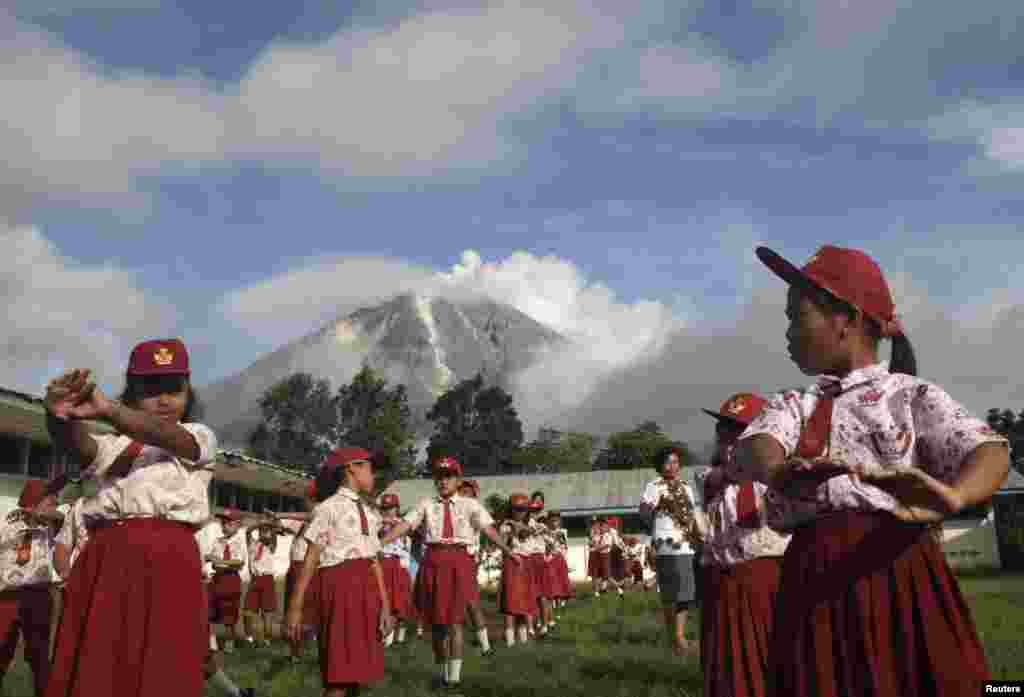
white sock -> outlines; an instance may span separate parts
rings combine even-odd
[[[221,669],[209,677],[208,682],[221,691],[230,697],[240,697],[240,690]]]
[[[460,683],[461,671],[463,660],[461,659],[450,659],[448,662],[448,683]]]
[[[556,624],[554,620],[552,620],[547,625],[549,629],[555,627],[555,623]]]
[[[525,625],[521,625],[518,629],[518,637],[519,643],[528,643],[529,639],[529,630]]]
[[[399,643],[405,642],[406,638],[406,634],[407,628],[403,625],[398,628],[397,641]]]
[[[218,644],[217,639],[215,635],[211,633],[210,638],[209,647],[211,651],[216,652],[218,649]]]
[[[394,630],[390,631],[384,638],[383,643],[385,647],[391,646],[394,640],[395,634]]]
[[[485,627],[477,631],[478,638],[484,652],[488,652],[491,648],[489,640],[488,631],[486,627]]]
[[[505,639],[507,647],[511,647],[515,645],[515,629],[505,628]]]

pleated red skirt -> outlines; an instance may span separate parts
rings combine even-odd
[[[421,614],[426,624],[451,625],[464,623],[467,602],[472,593],[473,576],[475,572],[472,558],[464,548],[456,547],[430,546],[418,571],[413,594],[416,607]]]
[[[244,607],[249,612],[261,611],[269,613],[278,611],[277,591],[273,574],[253,576],[247,590]]]
[[[591,551],[589,555],[588,562],[588,576],[594,579],[606,579],[610,578],[612,574],[611,565],[611,557],[610,553],[604,552],[605,553]]]
[[[537,612],[536,594],[533,588],[533,575],[530,569],[529,557],[517,556],[519,563],[514,562],[507,555],[503,561],[499,605],[500,612],[505,615],[522,616],[531,616]]]
[[[225,572],[215,574],[211,584],[210,590],[211,623],[220,624],[231,627],[238,623],[242,597],[242,586],[240,574],[236,572]]]
[[[96,530],[84,549],[65,588],[64,605],[58,629],[51,672],[46,697],[200,697],[204,692],[203,666],[208,647],[208,634],[201,620],[203,605],[199,552],[191,526],[155,519],[122,521]]]
[[[307,586],[303,606],[303,624],[314,628],[318,623],[319,600],[318,599],[319,583],[318,579],[319,570]],[[293,591],[304,564],[304,561],[291,561],[285,580],[285,587],[284,604],[286,614],[290,605]]]
[[[766,697],[765,680],[776,597],[781,569],[781,558],[771,557],[753,560],[730,567],[707,566],[703,568],[703,586],[706,590],[701,611],[701,661],[704,677],[704,697]]]
[[[475,559],[471,556],[470,560],[471,568],[471,573],[469,587],[467,593],[467,604],[475,607],[480,605],[479,567]]]
[[[991,674],[968,606],[938,544],[925,527],[903,523],[885,513],[842,512],[797,529],[784,557],[769,657],[769,695],[791,697],[897,696],[902,697],[968,697],[982,694],[982,684]]]
[[[535,598],[535,602],[541,598],[549,598],[550,585],[547,572],[547,563],[543,554],[532,554],[527,559],[527,565],[530,570]]]
[[[382,680],[384,676],[384,652],[379,630],[381,603],[380,593],[370,559],[353,559],[334,566],[321,568],[317,574],[320,627],[318,641],[321,675],[324,686],[347,685],[353,684],[364,685]]]
[[[560,599],[565,599],[569,597],[569,588],[568,567],[564,557],[559,554],[555,554],[548,562],[553,585],[552,594],[551,598]]]
[[[392,556],[385,556],[380,560],[386,589],[388,593],[391,611],[396,619],[407,619],[413,616],[414,612],[412,605],[411,586],[411,580],[408,572],[402,565],[399,558]]]
[[[627,567],[625,557],[620,549],[614,548],[610,554],[610,575],[614,580],[622,582],[626,577],[626,573]]]

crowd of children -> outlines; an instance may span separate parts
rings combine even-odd
[[[326,697],[353,695],[384,676],[384,650],[429,627],[437,673],[433,687],[455,694],[461,687],[466,621],[484,655],[493,653],[478,582],[484,540],[502,555],[498,600],[506,647],[546,638],[558,625],[558,611],[575,593],[569,578],[568,535],[542,493],[512,493],[497,520],[479,500],[479,488],[453,456],[432,462],[436,494],[414,503],[402,517],[396,494],[374,498],[374,458],[363,448],[339,447],[325,459],[307,493],[307,512],[249,516],[227,509],[214,520],[208,494],[218,440],[196,420],[188,352],[180,339],[143,341],[132,350],[120,399],[108,399],[87,370],[75,369],[50,381],[45,400],[50,437],[83,465],[81,477],[95,481],[95,493],[57,507],[66,478],[28,482],[0,533],[0,678],[22,639],[38,697],[200,697],[207,682],[231,697],[254,694],[233,684],[223,671],[214,626],[225,627],[224,653],[239,643],[269,642],[278,610],[273,563],[279,535],[293,535],[282,626],[297,661],[306,642],[315,639]],[[752,392],[734,395],[717,412],[715,461],[694,487],[680,477],[681,452],[668,447],[655,457],[660,476],[643,489],[640,508],[649,525],[651,544],[621,532],[621,518],[596,517],[590,531],[587,570],[596,594],[657,587],[668,647],[679,655],[697,649],[683,633],[688,611],[702,595],[700,654],[706,695],[828,697],[847,695],[957,696],[978,694],[990,673],[974,621],[929,526],[960,509],[989,500],[1009,468],[1007,442],[936,385],[916,377],[916,357],[897,318],[889,286],[875,261],[859,250],[825,246],[800,269],[764,247],[756,251],[763,262],[789,284],[786,335],[792,360],[815,384],[764,398]],[[60,616],[51,657],[49,645],[55,583],[60,590]],[[113,425],[114,434],[94,434],[84,422],[99,419]],[[884,338],[893,341],[892,362],[880,362],[877,349]],[[242,569],[249,569],[250,581],[243,601]]]

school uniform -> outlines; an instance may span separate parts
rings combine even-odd
[[[548,570],[547,558],[549,530],[546,525],[535,520],[531,519],[528,523],[532,532],[531,536],[527,541],[526,545],[529,551],[527,566],[532,576],[534,592],[536,600],[545,599],[550,599],[553,590]]]
[[[773,525],[794,532],[783,560],[776,617],[769,653],[769,695],[832,697],[866,694],[912,697],[978,695],[990,671],[968,607],[940,548],[927,526],[904,523],[889,513],[897,506],[893,496],[872,484],[843,475],[826,481],[807,499],[787,499],[770,490],[765,500]],[[973,416],[939,387],[922,379],[890,372],[885,362],[854,371],[842,379],[824,376],[807,389],[786,391],[773,398],[741,438],[767,434],[779,442],[788,457],[824,457],[837,462],[921,466],[938,479],[952,484],[964,460],[983,443],[1005,443],[1005,439]]]
[[[67,508],[60,528],[55,538],[55,543],[63,545],[68,551],[68,560],[69,568],[73,569],[89,538],[89,531],[83,513],[85,499],[79,498]]]
[[[27,525],[22,519],[12,522],[0,521],[0,680],[5,675],[14,657],[20,638],[24,639],[24,656],[32,671],[36,695],[43,695],[46,688],[50,669],[49,648],[52,613],[52,598],[50,592],[53,573],[51,559],[54,537],[50,526]]]
[[[402,536],[381,548],[381,563],[385,584],[389,598],[391,611],[396,620],[406,620],[414,617],[414,611],[412,599],[412,582],[409,570],[411,556],[410,551],[411,543],[408,536]],[[381,521],[380,533],[383,537],[401,521]]]
[[[462,624],[468,600],[474,592],[476,569],[468,549],[479,537],[480,531],[494,524],[493,518],[478,500],[456,494],[446,500],[439,496],[424,499],[405,516],[404,520],[414,529],[423,524],[426,553],[418,572],[413,593],[415,604],[426,623],[443,625]]]
[[[655,568],[661,601],[665,606],[687,607],[696,600],[696,581],[692,562],[694,551],[683,530],[681,530],[672,516],[663,511],[659,511],[653,514],[652,535],[655,552]],[[669,495],[668,482],[664,477],[660,477],[647,483],[640,501],[655,510],[663,496]],[[695,510],[698,504],[693,488],[684,481],[679,481]]]
[[[554,545],[552,554],[555,580],[555,598],[562,600],[570,599],[573,595],[573,591],[569,575],[569,570],[567,562],[568,548],[568,531],[564,528],[559,528],[553,531]]]
[[[216,541],[221,535],[221,529],[219,523],[213,519],[201,525],[194,535],[201,559],[201,570],[199,580],[203,598],[203,604],[200,614],[200,623],[207,635],[210,631],[210,624],[213,617],[213,611],[210,595],[210,585],[213,579],[214,571],[212,563],[206,560],[207,556],[213,553]]]
[[[588,568],[588,576],[597,581],[611,579],[611,551],[614,541],[614,537],[611,530],[606,531],[592,530],[589,545]]]
[[[499,533],[508,543],[513,555],[508,555],[503,559],[499,600],[499,611],[505,615],[528,617],[535,614],[537,607],[536,601],[537,593],[534,587],[534,576],[530,571],[528,561],[533,548],[528,539],[521,539],[509,521],[504,521],[498,528]],[[517,557],[518,563],[512,560],[512,556]]]
[[[379,681],[384,678],[384,656],[379,629],[381,606],[380,592],[372,566],[381,550],[379,538],[380,516],[353,491],[344,487],[318,505],[304,534],[305,539],[320,548],[319,572],[316,579],[319,623],[318,641],[321,675],[324,685],[353,684],[362,685]]]
[[[245,603],[245,611],[271,613],[278,611],[277,593],[274,581],[276,544],[270,544],[263,542],[257,531],[251,531],[247,544],[249,559],[250,581],[246,594]]]
[[[284,527],[294,533],[289,553],[290,561],[289,567],[285,580],[285,590],[284,601],[286,614],[289,607],[293,590],[303,567],[308,547],[308,543],[303,535],[308,523],[302,521],[288,520],[280,521]],[[309,627],[314,627],[317,623],[318,602],[316,594],[319,585],[315,576],[307,586],[303,606],[303,624]]]
[[[239,621],[242,598],[242,587],[241,568],[215,568],[210,588],[211,622],[230,627],[236,625]],[[247,535],[244,528],[240,528],[229,537],[222,535],[214,543],[213,554],[224,561],[245,561],[248,555]]]
[[[761,483],[745,482],[741,484],[730,483],[713,491],[705,486],[704,506],[708,522],[701,560],[704,578],[701,618],[701,661],[704,677],[704,694],[708,697],[765,697],[770,640],[782,561],[790,537],[768,527],[764,516],[767,487]]]
[[[202,667],[209,640],[198,621],[203,605],[200,558],[194,531],[211,516],[207,493],[217,450],[216,437],[208,427],[193,422],[180,425],[194,437],[199,449],[198,461],[190,462],[160,448],[139,443],[120,435],[93,435],[97,448],[96,458],[82,474],[98,479],[98,493],[82,501],[82,513],[90,532],[90,539],[75,562],[75,569],[66,586],[47,697],[151,697],[155,696],[198,697],[203,693]]]

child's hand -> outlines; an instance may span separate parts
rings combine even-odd
[[[379,636],[381,640],[388,636],[392,631],[395,624],[393,616],[390,611],[390,609],[385,607],[381,610],[379,622]]]
[[[70,417],[69,411],[80,402],[83,396],[83,391],[89,383],[90,370],[75,369],[64,373],[49,382],[44,399],[44,403],[48,411],[59,418],[66,419]]]
[[[302,618],[301,607],[294,606],[290,608],[286,618],[285,629],[285,633],[290,642],[294,644],[298,644],[302,641],[303,629],[301,623]]]
[[[958,493],[951,487],[935,479],[919,468],[911,465],[901,465],[886,467],[874,464],[853,466],[852,475],[854,479],[868,482],[890,494],[897,502],[897,508],[892,512],[895,516],[907,522],[926,523],[937,522],[959,509],[960,505]]]

